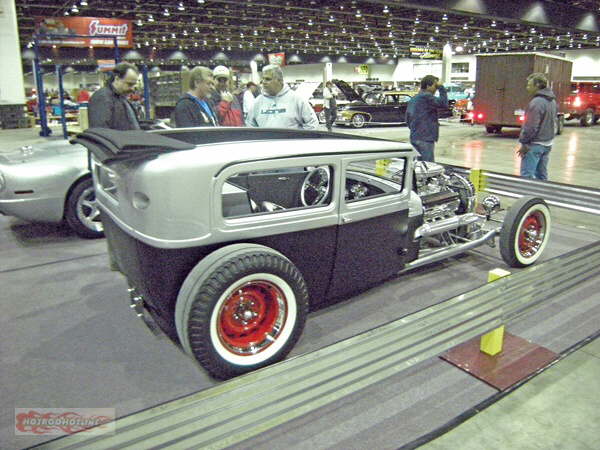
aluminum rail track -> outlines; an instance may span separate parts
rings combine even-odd
[[[570,185],[566,184],[528,179],[517,176],[482,170],[482,174],[485,178],[484,190],[490,193],[512,197],[520,197],[524,195],[531,195],[543,198],[549,204],[560,207],[596,215],[600,215],[600,189]],[[453,171],[468,178],[471,170],[464,167],[449,165],[443,165]]]
[[[519,317],[562,292],[600,274],[600,241],[508,276],[420,311],[309,354],[302,355],[220,384],[213,388],[116,420],[116,433],[94,436],[74,435],[43,444],[39,448],[56,449],[88,448],[93,449],[158,448],[180,449],[197,448],[223,448],[245,440],[383,380],[412,366]]]

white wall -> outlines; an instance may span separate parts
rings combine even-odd
[[[24,104],[25,100],[20,45],[14,0],[0,0],[0,60],[3,66],[0,78],[0,101],[8,103]]]
[[[395,67],[393,64],[368,64],[370,73],[367,75],[361,74],[356,72],[355,68],[362,64],[355,63],[333,63],[332,68],[333,78],[337,79],[341,79],[347,82],[355,82],[366,81],[368,77],[372,79],[376,78],[380,81],[392,81]],[[322,82],[325,63],[319,63],[317,64],[307,64],[291,65],[283,67],[284,81],[291,82],[298,80]]]
[[[575,81],[580,77],[594,77],[594,80],[600,80],[600,48],[598,49],[570,50],[565,52],[567,58],[573,61],[572,79]]]

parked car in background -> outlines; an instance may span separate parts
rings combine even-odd
[[[0,153],[0,214],[16,217],[30,222],[65,223],[79,236],[85,238],[100,238],[104,236],[103,227],[96,204],[91,174],[89,170],[88,153],[85,147],[71,144],[65,140],[58,140],[23,146],[11,151]],[[161,120],[141,120],[140,125],[145,129],[169,129]]]
[[[355,128],[361,128],[367,125],[398,124],[402,124],[406,122],[406,113],[408,102],[411,97],[409,95],[394,91],[380,91],[364,95],[364,100],[359,101],[355,101],[344,106],[338,107],[338,112],[335,124],[342,125],[351,126]]]
[[[240,128],[175,129],[152,134],[135,131],[112,132],[90,129],[76,138],[92,152],[92,169],[98,205],[102,212],[111,258],[127,280],[131,305],[145,321],[154,321],[215,378],[228,378],[277,362],[285,357],[301,336],[309,308],[359,292],[402,272],[450,257],[487,243],[493,245],[497,236],[501,255],[508,265],[521,267],[532,264],[540,257],[549,239],[551,221],[548,208],[541,198],[525,197],[516,202],[501,222],[492,217],[500,208],[500,201],[492,195],[482,201],[483,214],[476,213],[474,185],[461,175],[445,171],[441,165],[416,161],[417,154],[409,144],[344,134],[299,130]]]
[[[573,85],[572,94],[566,98],[567,110],[565,116],[565,120],[579,120],[581,126],[590,126],[596,123],[600,117],[600,83],[578,83]]]
[[[403,91],[393,90],[389,91],[374,91],[361,97],[355,92],[353,97],[358,99],[339,108],[335,124],[339,126],[350,126],[355,128],[359,128],[369,125],[383,125],[402,124],[406,123],[406,111],[408,103],[412,96],[419,92],[412,91]],[[439,109],[439,118],[447,118],[453,116],[453,109],[451,106]],[[337,86],[346,91],[354,90],[347,84],[337,79]],[[348,92],[347,97],[351,96]]]
[[[96,238],[103,237],[103,229],[96,204],[91,175],[88,169],[88,152],[82,145],[72,145],[65,140],[20,147],[11,152],[0,153],[0,213],[33,222],[64,222],[78,235],[85,238]]]

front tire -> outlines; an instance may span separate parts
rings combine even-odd
[[[67,224],[78,236],[91,239],[104,237],[103,229],[103,225],[100,220],[99,211],[97,206],[93,183],[91,178],[85,178],[76,184],[68,196],[66,201],[64,217]]]
[[[227,379],[269,365],[283,359],[295,345],[303,330],[308,309],[308,292],[303,277],[293,263],[280,253],[267,247],[253,244],[235,244],[221,248],[200,261],[187,277],[182,286],[176,302],[175,319],[178,336],[185,352],[194,357],[214,378]]]
[[[514,203],[505,218],[500,235],[500,247],[501,255],[506,264],[512,267],[524,267],[533,264],[541,255],[547,244],[550,235],[551,219],[548,207],[544,200],[535,197],[527,196],[521,198]]]

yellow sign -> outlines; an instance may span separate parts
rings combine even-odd
[[[410,47],[410,56],[414,58],[431,59],[442,59],[442,50],[433,49],[426,47]]]
[[[365,64],[362,64],[358,66],[355,66],[355,72],[360,74],[363,75],[367,75],[368,77],[370,70],[369,65]]]

